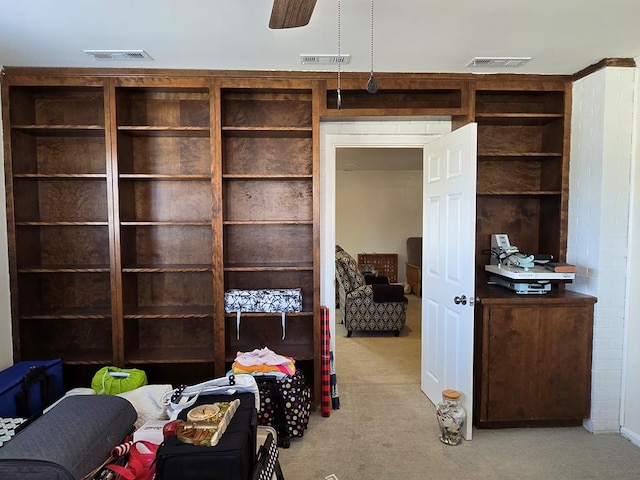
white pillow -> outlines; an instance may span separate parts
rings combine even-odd
[[[132,404],[138,414],[138,418],[134,425],[136,429],[140,428],[143,424],[150,420],[160,420],[169,419],[166,410],[166,406],[162,404],[162,399],[163,395],[172,389],[172,385],[146,385],[136,389],[116,395],[124,398]]]

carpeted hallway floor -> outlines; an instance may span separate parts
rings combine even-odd
[[[319,411],[313,412],[309,427],[303,438],[292,440],[290,449],[280,449],[280,460],[286,480],[356,480],[383,479],[387,480],[518,479],[640,479],[640,449],[617,434],[591,434],[583,428],[473,430],[473,441],[454,447],[441,444],[433,406],[420,389],[420,298],[410,294],[407,325],[399,337],[384,333],[354,333],[351,338],[344,337],[344,327],[338,323],[336,341],[336,369],[341,406],[340,410],[332,410],[330,418],[323,418]]]

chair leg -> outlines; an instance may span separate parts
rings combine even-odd
[[[352,336],[352,332],[353,331],[349,330],[347,332],[347,338],[350,338]]]
[[[393,331],[395,332],[394,333],[395,337],[399,337],[400,333],[401,332],[397,329]]]

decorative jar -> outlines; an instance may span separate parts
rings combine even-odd
[[[436,409],[436,413],[441,434],[440,441],[448,445],[458,445],[461,441],[461,431],[466,419],[466,412],[460,403],[460,399],[461,395],[459,391],[447,389],[442,392],[442,402],[437,405]]]

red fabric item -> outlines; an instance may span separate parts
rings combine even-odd
[[[329,309],[326,307],[321,307],[321,415],[324,417],[329,417],[331,409],[331,396],[330,375],[331,371],[330,354],[330,320]]]
[[[330,355],[330,328],[329,309],[326,307],[321,307],[321,355]]]
[[[331,397],[330,374],[330,355],[322,355],[321,360],[321,415],[324,417],[329,417],[331,409]]]
[[[122,478],[128,480],[153,480],[155,473],[155,457],[159,446],[150,442],[144,441],[139,441],[130,445],[129,458],[127,465],[123,467],[116,465],[107,465],[107,468],[117,473]]]

